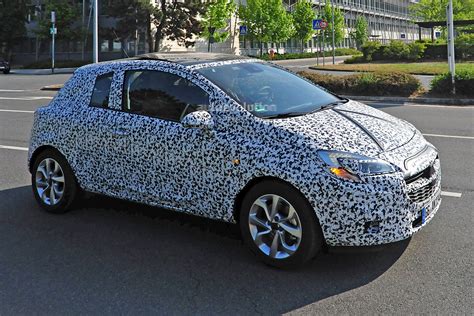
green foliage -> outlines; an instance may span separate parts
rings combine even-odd
[[[0,0],[0,56],[5,55],[6,59],[10,59],[11,52],[14,44],[26,35],[26,30],[25,25],[27,14],[26,0]]]
[[[404,60],[408,59],[409,53],[409,49],[407,45],[403,42],[399,40],[391,40],[388,46],[384,46],[382,53],[384,59],[393,60]]]
[[[351,39],[355,40],[357,49],[361,49],[362,45],[366,43],[368,39],[368,26],[367,19],[363,16],[358,16],[356,20],[354,30],[350,33]]]
[[[382,46],[379,42],[375,41],[367,41],[361,48],[365,61],[372,61],[374,53],[378,52]]]
[[[456,71],[455,80],[456,94],[465,96],[474,97],[474,71]],[[446,95],[451,93],[452,87],[451,75],[449,72],[437,76],[432,80],[431,85],[431,92],[437,94],[441,94]]]
[[[449,1],[450,0],[419,0],[419,2],[409,5],[410,12],[414,19],[420,21],[446,21],[446,13],[445,9]],[[465,20],[474,19],[474,0],[453,0],[453,14],[455,20]]]
[[[301,0],[296,3],[294,10],[292,14],[293,18],[293,22],[295,30],[295,35],[302,43],[310,40],[314,34],[314,31],[312,27],[312,22],[315,17],[315,12],[313,11],[311,2],[307,0]]]
[[[291,59],[312,58],[316,58],[318,55],[318,53],[305,52],[303,53],[291,53],[279,54],[275,54],[273,60],[287,60]],[[355,49],[349,48],[336,48],[335,51],[335,55],[338,56],[356,55],[360,55],[360,52]],[[264,55],[260,58],[266,60],[270,60],[270,56],[267,54],[262,54]],[[325,51],[324,54],[326,57],[332,56],[332,51]],[[320,52],[319,54],[320,58],[322,55]]]
[[[51,18],[51,11],[55,11],[56,15],[56,28],[58,29],[56,37],[58,40],[73,41],[79,40],[83,31],[80,27],[75,25],[81,12],[80,5],[77,1],[71,0],[48,0],[46,3],[46,8],[40,21],[37,33],[40,38],[50,38]]]
[[[280,0],[248,0],[246,5],[241,5],[239,8],[239,16],[243,24],[247,26],[248,34],[249,37],[259,42],[261,47],[263,42],[277,42],[284,41],[292,35],[292,19],[285,10]],[[260,54],[263,54],[262,49]]]
[[[401,41],[397,40],[393,40],[387,45],[382,45],[378,42],[368,42],[362,46],[362,51],[364,55],[364,61],[387,60],[409,60],[411,61],[418,60],[424,57],[425,51],[427,47],[423,42],[414,42],[407,44]],[[350,61],[345,63],[352,63]]]
[[[273,18],[272,23],[269,28],[269,38],[271,42],[276,43],[282,42],[287,40],[295,34],[293,17],[286,10],[283,6],[281,0],[269,0],[265,2],[269,5],[268,10]]]
[[[411,42],[413,43],[408,44],[408,51],[409,49],[408,58],[410,60],[418,60],[422,58],[426,49],[426,45],[423,43]]]
[[[209,28],[212,27],[216,29],[212,37],[213,37],[215,42],[222,42],[226,40],[229,36],[228,27],[228,23],[232,16],[235,12],[237,8],[236,4],[231,0],[216,0],[208,4],[207,11],[204,16],[202,20],[203,32],[202,36],[207,39],[210,39],[211,35],[209,32]]]
[[[467,59],[472,58],[474,54],[474,33],[465,33],[458,35],[455,39],[455,46],[456,50],[457,50],[455,54],[457,54],[456,58]]]
[[[377,73],[362,73],[346,76],[342,76],[322,75],[317,73],[301,72],[300,74],[313,82],[335,93],[350,95],[364,95],[368,96],[372,95],[379,96],[387,95],[408,96],[420,90],[421,84],[419,80],[412,75],[401,73],[387,73],[381,72]]]
[[[120,1],[112,1],[109,5],[104,7],[102,12],[107,15],[118,20],[115,26],[111,28],[100,28],[101,35],[106,38],[119,39],[123,41],[136,37],[135,36],[136,31],[144,32],[149,29],[150,17],[154,11],[154,7],[150,3],[150,1],[144,0],[124,0]]]
[[[362,63],[366,63],[366,61],[363,55],[355,55],[357,56],[353,56],[350,58],[345,60],[344,63],[345,64],[351,64]]]
[[[345,24],[344,17],[344,13],[338,7],[334,7],[334,19],[335,41],[336,44],[341,43],[344,39]],[[328,22],[328,26],[324,31],[326,43],[332,43],[332,32],[333,28],[332,21],[332,6],[331,1],[327,0],[325,6],[320,14],[322,15],[322,18]]]

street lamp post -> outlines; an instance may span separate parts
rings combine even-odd
[[[332,63],[335,64],[335,33],[334,16],[334,5],[331,0],[332,19]]]
[[[98,52],[98,0],[93,0],[93,63],[98,63],[99,59]]]

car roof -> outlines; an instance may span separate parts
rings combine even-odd
[[[228,61],[249,59],[249,57],[229,54],[213,53],[205,53],[183,52],[171,52],[169,53],[153,53],[141,55],[134,57],[126,59],[127,60],[149,60],[166,61],[175,63],[180,64],[186,66],[209,63],[214,62],[223,62]]]

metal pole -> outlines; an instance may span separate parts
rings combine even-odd
[[[334,5],[331,0],[332,19],[332,63],[335,64],[335,33],[334,16]]]
[[[93,0],[93,63],[98,63],[99,59],[98,52],[98,0]]]
[[[51,67],[52,73],[54,73],[55,65],[55,32],[56,34],[55,26],[56,18],[55,11],[52,11],[51,14],[51,19],[52,27],[50,31],[51,31],[52,39],[51,53],[52,55],[52,69]]]
[[[82,31],[84,31],[85,27],[85,12],[86,6],[85,4],[86,0],[83,0],[82,13]],[[83,34],[81,34],[82,43],[81,48],[82,48],[81,59],[84,60],[85,58],[85,40]]]
[[[451,76],[452,88],[453,86],[452,93],[454,94],[456,93],[455,84],[455,60],[454,37],[454,28],[453,23],[454,25],[453,14],[453,7],[452,0],[450,0],[446,9],[447,17],[448,39],[448,60],[449,68]]]

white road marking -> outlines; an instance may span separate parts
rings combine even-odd
[[[34,113],[34,111],[24,110],[18,110],[4,109],[0,109],[0,112],[7,112],[22,113]]]
[[[28,151],[28,148],[27,147],[23,147],[11,146],[0,145],[0,149],[7,149],[21,151]]]
[[[451,197],[460,198],[462,195],[462,193],[452,192],[445,191],[441,191],[441,195]]]
[[[27,101],[44,100],[50,100],[54,98],[52,97],[45,96],[43,97],[36,97],[30,96],[32,97],[0,97],[0,100],[16,100]]]
[[[435,137],[452,138],[466,139],[470,139],[474,140],[474,137],[472,136],[461,136],[451,135],[433,134],[423,134],[424,136]]]
[[[15,90],[5,89],[4,89],[0,89],[0,92],[24,92],[28,90]],[[31,90],[29,90],[29,91],[33,91]]]

